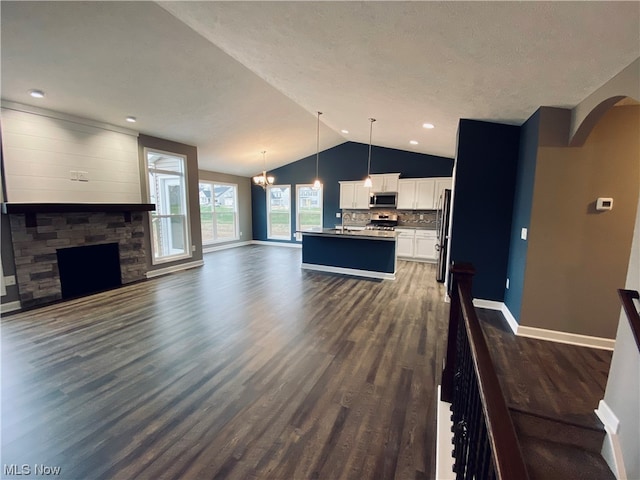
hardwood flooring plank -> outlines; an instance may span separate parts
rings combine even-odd
[[[207,254],[204,266],[97,294],[3,317],[0,326],[2,373],[2,462],[60,466],[62,479],[294,479],[324,479],[433,478],[435,447],[435,396],[442,363],[448,311],[442,286],[436,283],[434,265],[400,261],[396,281],[377,281],[300,270],[300,250],[261,246],[250,246]],[[583,378],[586,387],[593,379]]]

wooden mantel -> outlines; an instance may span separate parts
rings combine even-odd
[[[41,213],[72,213],[95,212],[123,212],[126,222],[131,222],[131,212],[150,211],[154,211],[156,207],[155,204],[145,203],[17,203],[7,202],[2,204],[2,214],[26,214],[26,226],[31,227],[36,226],[36,214]]]

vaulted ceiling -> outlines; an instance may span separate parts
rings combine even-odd
[[[460,117],[521,124],[541,105],[571,108],[640,56],[640,3],[634,2],[71,2],[1,2],[1,99],[32,105],[134,129],[147,134],[198,146],[200,168],[247,176],[262,170],[261,150],[267,150],[267,167],[273,168],[316,153],[316,111],[322,111],[320,137],[321,150],[348,141],[369,143],[369,117],[375,117],[373,144],[382,146],[450,157],[455,156],[456,130]],[[26,94],[33,88],[45,91],[46,97],[37,101]],[[129,114],[138,118],[136,125],[124,122]],[[422,128],[424,122],[435,124],[433,129]]]

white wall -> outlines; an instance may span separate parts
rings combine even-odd
[[[141,203],[137,133],[61,114],[4,102],[2,106],[2,135],[6,188],[6,201],[14,203],[32,202],[41,203]],[[71,180],[72,171],[83,172],[88,181]]]
[[[626,479],[640,479],[640,421],[640,355],[625,313],[621,312],[616,339],[616,343],[605,393],[604,401],[608,407],[615,415],[619,421],[618,438],[626,472]],[[625,288],[640,291],[640,200],[639,198],[633,242]],[[613,453],[603,450],[603,455],[610,465],[613,463]]]

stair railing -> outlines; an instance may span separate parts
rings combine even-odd
[[[450,314],[447,353],[442,378],[442,400],[451,403],[454,439],[454,471],[458,480],[465,479],[526,480],[528,476],[510,416],[473,303],[472,293],[472,280],[475,270],[469,263],[451,266],[452,280]]]
[[[618,293],[624,310],[629,321],[639,352],[640,350],[640,314],[636,308],[634,303],[634,299],[640,299],[640,292],[633,290],[618,289]]]

